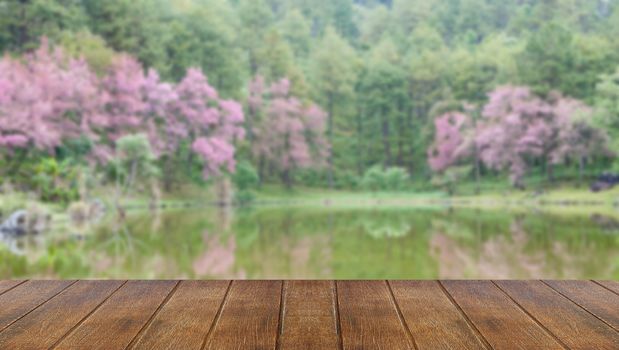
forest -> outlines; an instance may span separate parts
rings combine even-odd
[[[72,202],[96,187],[114,188],[116,198],[136,190],[156,196],[188,183],[199,186],[232,182],[239,201],[251,201],[253,190],[263,185],[370,191],[438,190],[456,194],[464,183],[479,192],[493,184],[519,189],[558,183],[580,184],[619,167],[619,0],[203,0],[0,0],[0,181],[4,191],[34,192],[43,201]]]

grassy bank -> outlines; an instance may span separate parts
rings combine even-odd
[[[594,207],[605,208],[610,211],[614,211],[615,205],[619,205],[619,187],[604,192],[594,193],[583,187],[577,187],[565,185],[541,191],[522,191],[513,189],[487,190],[479,194],[458,194],[451,196],[441,191],[432,191],[366,192],[305,188],[301,187],[289,189],[278,186],[265,185],[257,193],[255,202],[263,204],[283,204],[329,206],[445,206],[499,207],[503,206],[554,207],[575,210]]]
[[[265,185],[255,191],[254,205],[281,205],[335,207],[400,207],[411,206],[434,207],[454,206],[459,207],[497,208],[512,207],[535,208],[565,212],[577,212],[594,211],[614,214],[619,203],[619,187],[604,192],[594,193],[585,188],[564,184],[544,191],[534,190],[522,191],[504,187],[499,189],[486,190],[476,195],[471,192],[458,194],[451,196],[442,191],[418,189],[394,192],[378,192],[322,189],[316,188],[297,187],[290,189],[275,185]],[[163,193],[158,205],[164,208],[175,208],[210,205],[216,202],[217,198],[214,188],[186,185],[168,193]],[[34,207],[43,209],[56,217],[64,217],[67,212],[67,204],[39,202],[33,194],[14,193],[0,195],[0,212],[5,216],[13,210]],[[147,194],[136,193],[122,198],[121,203],[126,210],[147,209],[152,202]],[[110,208],[114,206],[113,189],[101,188],[92,192],[92,197],[100,200]]]

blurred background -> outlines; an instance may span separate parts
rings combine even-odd
[[[0,0],[0,278],[477,278],[619,278],[619,95],[619,0],[181,0]]]

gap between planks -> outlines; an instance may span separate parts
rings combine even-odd
[[[224,308],[228,300],[231,288],[234,281],[232,279],[228,284],[226,291],[213,321],[210,326],[209,330],[205,336],[202,344],[200,349],[203,350],[205,349],[216,326],[219,322]]]
[[[492,279],[492,284],[497,288],[504,294],[522,311],[550,336],[560,345],[566,350],[570,350],[570,348],[556,335],[552,332],[544,325],[519,303],[508,293],[502,288]]]
[[[126,349],[131,349],[140,338],[142,334],[151,324],[157,315],[160,311],[168,302],[172,297],[180,285],[182,281],[177,281],[175,285],[162,302],[153,313],[148,320],[136,334],[127,346]]]
[[[121,284],[97,305],[85,316],[69,329],[66,333],[50,346],[50,350],[54,349],[65,339],[72,333],[103,305],[119,290],[128,282],[125,279]]]
[[[17,318],[9,323],[1,329],[0,328],[0,332],[4,331],[12,325],[28,315],[49,301],[65,291],[72,286],[78,282],[80,280],[74,280],[74,281],[70,283],[59,291],[54,294],[37,305],[33,307],[33,308]],[[14,287],[17,287],[21,285],[27,281],[23,282]],[[14,288],[9,289],[13,291]]]
[[[399,319],[402,326],[405,330],[410,342],[415,350],[420,350],[411,331],[406,322],[399,305],[394,295],[390,282],[387,279],[385,282],[388,288],[391,300],[397,313]]]
[[[541,279],[541,282],[550,288],[561,296],[570,301],[579,307],[599,320],[609,327],[619,333],[619,329],[617,329],[611,324],[607,321],[605,320],[601,317],[589,310],[585,307],[579,303],[574,300],[573,300],[566,295],[549,284],[545,281]],[[609,289],[604,287],[605,291]],[[595,285],[599,285],[600,284],[594,283]],[[613,292],[614,294],[614,291],[610,291]]]
[[[440,280],[435,281],[439,286],[442,291],[445,295],[450,301],[452,305],[456,308],[463,317],[468,325],[473,330],[475,334],[487,349],[493,349],[493,348],[477,327],[472,321],[469,316],[468,316],[457,302],[453,296],[449,293]]]
[[[343,350],[343,338],[341,328],[340,318],[339,301],[337,281],[331,281],[332,285],[332,289],[334,301],[333,303],[335,322],[336,320],[336,331],[338,339],[338,350]]]

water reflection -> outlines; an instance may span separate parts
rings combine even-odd
[[[336,278],[340,279],[383,278],[403,279],[466,278],[576,278],[619,279],[619,232],[614,217],[590,214],[550,214],[521,211],[484,211],[469,209],[317,209],[301,208],[291,209],[270,207],[239,211],[223,210],[213,208],[147,213],[130,213],[124,222],[109,217],[106,223],[82,236],[74,236],[61,226],[52,232],[32,237],[3,239],[0,250],[0,277],[127,278]]]
[[[209,277],[230,278],[242,279],[247,276],[244,271],[235,272],[236,240],[234,235],[230,235],[223,240],[218,234],[211,234],[208,230],[203,232],[203,243],[206,249],[193,263],[193,272],[197,278]]]

